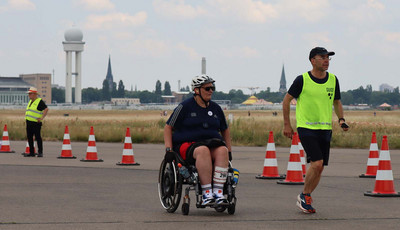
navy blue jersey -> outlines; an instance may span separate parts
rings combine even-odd
[[[226,130],[228,127],[223,111],[219,105],[214,102],[210,101],[207,108],[200,107],[192,96],[191,98],[187,99],[178,105],[174,110],[167,122],[167,124],[173,127],[172,141],[174,146],[178,145],[184,142],[198,141],[215,138],[223,139],[220,132]]]
[[[302,92],[303,84],[303,76],[301,75],[299,75],[294,81],[290,88],[289,87],[288,93],[295,98],[298,98],[301,92]],[[317,83],[320,84],[325,84],[323,83],[327,82],[329,73],[327,71],[326,76],[326,77],[322,79],[315,78],[311,73],[311,71],[308,72],[308,73],[312,80]],[[340,100],[341,98],[339,82],[336,76],[336,83],[334,100]]]

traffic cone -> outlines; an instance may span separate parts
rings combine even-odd
[[[298,137],[299,141],[298,144],[300,156],[301,163],[302,165],[302,169],[303,177],[305,177],[306,173],[306,163],[305,158],[304,149],[299,138]]]
[[[30,154],[30,151],[29,144],[27,141],[26,146],[25,152],[21,153],[23,155]],[[34,154],[37,154],[36,147],[36,143],[34,140]]]
[[[269,136],[269,137],[266,149],[266,156],[265,156],[263,172],[261,175],[256,176],[257,179],[284,179],[286,175],[279,175],[278,172],[278,166],[276,157],[276,153],[274,140],[272,131],[270,131]]]
[[[10,147],[10,143],[8,133],[7,126],[5,123],[2,139],[2,144],[0,149],[0,153],[15,153],[15,151],[12,151]]]
[[[372,138],[370,146],[369,155],[367,163],[367,167],[366,172],[367,173],[359,175],[360,178],[375,178],[377,173],[379,160],[379,155],[376,134],[374,131],[372,134]]]
[[[134,154],[132,146],[132,142],[130,134],[130,130],[131,129],[127,128],[126,133],[123,152],[122,157],[122,161],[117,163],[116,165],[125,166],[136,165],[140,165],[139,163],[135,162],[134,158]]]
[[[276,182],[279,184],[296,185],[300,185],[304,184],[301,161],[300,158],[300,154],[298,146],[298,136],[296,132],[293,135],[292,140],[292,144],[290,150],[290,156],[287,168],[287,172],[285,180],[280,180]]]
[[[379,156],[379,161],[378,168],[376,176],[376,180],[375,187],[373,192],[368,191],[364,193],[365,196],[388,197],[399,197],[400,193],[397,193],[394,188],[393,178],[393,174],[391,164],[390,152],[389,152],[387,136],[383,136],[381,150]]]
[[[69,133],[68,126],[65,126],[65,130],[64,134],[63,143],[62,147],[61,156],[57,157],[59,159],[76,159],[76,157],[72,155],[72,150],[70,141],[70,137]]]
[[[97,152],[96,144],[95,141],[95,137],[93,127],[90,128],[90,133],[88,143],[86,158],[85,159],[81,159],[81,161],[86,162],[103,162],[103,160],[102,159],[98,159]]]

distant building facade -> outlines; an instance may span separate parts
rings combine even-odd
[[[112,104],[117,105],[139,105],[140,103],[140,99],[138,98],[112,98],[111,100]]]
[[[33,87],[33,85],[26,82],[21,78],[19,77],[0,77],[0,104],[7,104],[20,105],[25,104],[29,102],[29,98],[28,97],[27,92],[32,85]]]
[[[283,64],[282,70],[280,82],[279,92],[284,93],[288,92],[287,91],[286,84],[286,80],[284,66]]]
[[[51,104],[52,100],[51,77],[52,79],[51,74],[43,73],[39,73],[35,74],[20,74],[20,78],[24,81],[32,85],[38,89],[38,93],[40,97],[47,104]]]

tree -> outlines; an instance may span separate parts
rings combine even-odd
[[[162,88],[161,90],[162,84],[160,80],[157,80],[155,90],[155,94],[157,95],[161,95],[162,93]]]
[[[111,98],[117,98],[118,97],[117,86],[117,85],[114,81],[112,84]]]
[[[109,90],[110,88],[109,89],[109,84],[107,80],[105,80],[103,81],[102,94],[102,99],[106,101],[110,101],[111,99],[111,95]]]
[[[172,95],[171,89],[170,85],[168,81],[166,81],[164,85],[164,95]]]
[[[122,80],[120,80],[118,85],[117,96],[119,98],[124,98],[125,96],[125,87]]]
[[[63,89],[54,88],[53,86],[52,91],[52,98],[53,102],[58,103],[65,103],[65,90]]]
[[[89,87],[90,88],[82,89],[82,102],[85,103],[90,103],[94,101],[100,101],[102,97],[102,91],[100,89]]]

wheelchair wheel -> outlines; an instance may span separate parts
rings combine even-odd
[[[181,175],[179,174],[177,165],[176,161],[166,162],[168,161],[163,160],[160,167],[158,185],[158,189],[160,201],[163,207],[167,212],[171,213],[175,212],[179,205],[181,197],[182,191],[182,185],[183,183]]]
[[[219,206],[215,207],[215,210],[218,212],[223,212],[227,209],[226,208],[225,206]]]
[[[232,204],[228,206],[228,212],[231,216],[232,215],[235,213],[236,199],[237,198],[234,198],[234,202],[230,203]]]
[[[182,214],[184,215],[188,215],[189,213],[190,205],[187,203],[183,203],[182,206]]]

